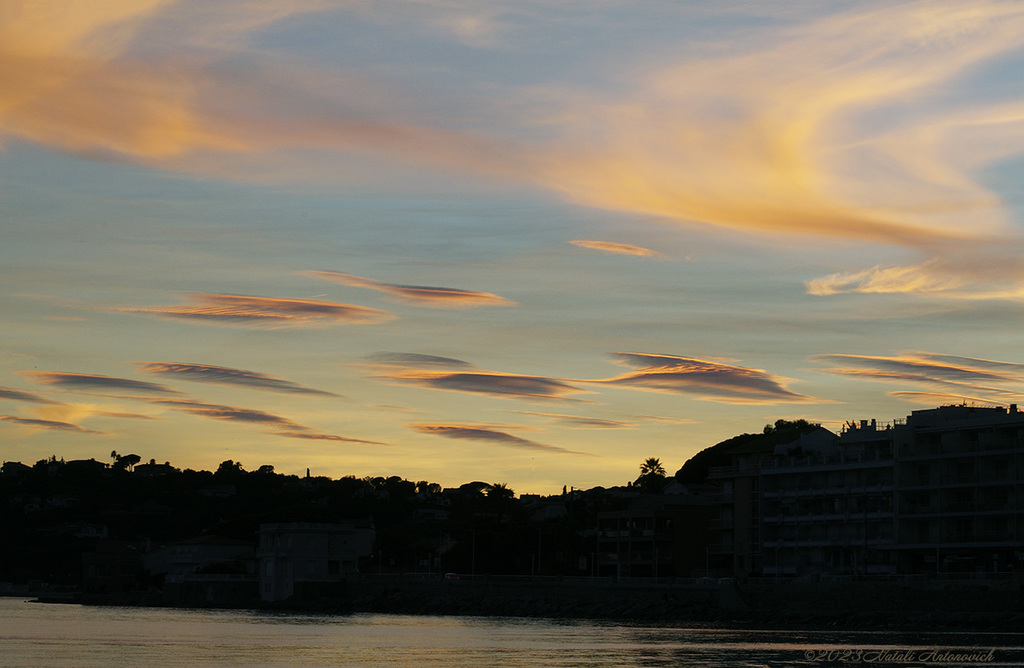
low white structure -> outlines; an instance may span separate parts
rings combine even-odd
[[[258,550],[260,600],[268,602],[283,601],[319,585],[342,582],[345,574],[357,572],[359,558],[372,554],[375,533],[372,524],[358,525],[354,522],[333,524],[301,523],[262,524],[260,528],[260,540]]]

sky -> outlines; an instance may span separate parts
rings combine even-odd
[[[260,0],[7,0],[0,13],[0,458],[31,463],[46,457],[109,460],[111,451],[208,471],[226,459],[287,474],[393,476],[454,486],[478,479],[530,494],[625,484],[647,457],[659,457],[670,474],[702,448],[782,419],[807,419],[838,431],[847,420],[902,418],[914,410],[955,403],[1017,404],[1024,384],[1024,4],[1017,2],[851,2],[728,0],[713,3],[544,0]]]

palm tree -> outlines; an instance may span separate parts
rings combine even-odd
[[[665,469],[659,458],[653,457],[645,459],[640,466],[640,475],[633,484],[640,487],[642,492],[649,493],[657,493],[661,491],[666,483],[666,474]]]
[[[666,471],[659,458],[651,457],[645,460],[640,466],[640,470],[641,478],[650,475],[662,477],[666,476]]]
[[[485,490],[488,497],[500,500],[513,499],[515,495],[514,491],[505,483],[494,483]]]

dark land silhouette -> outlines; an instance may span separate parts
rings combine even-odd
[[[838,435],[805,420],[779,420],[756,433],[741,434],[698,452],[670,476],[660,458],[646,457],[622,485],[581,490],[569,486],[557,495],[518,494],[501,482],[472,481],[453,488],[397,476],[364,478],[282,475],[266,464],[250,469],[230,459],[213,471],[195,471],[111,451],[109,461],[42,459],[31,465],[6,461],[0,473],[0,594],[34,594],[45,600],[127,604],[251,607],[353,611],[746,621],[776,624],[895,624],[1016,628],[1024,619],[1020,566],[1024,563],[1024,417],[1013,404],[1009,409],[954,406],[922,411],[888,425],[852,422]]]

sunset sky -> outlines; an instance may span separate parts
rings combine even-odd
[[[916,409],[963,401],[1007,406],[1024,394],[1024,2],[699,2],[411,0],[218,0],[17,0],[0,6],[0,457],[29,463],[50,456],[107,460],[112,449],[184,468],[214,468],[226,458],[291,474],[397,476],[451,486],[474,480],[506,483],[518,493],[625,484],[646,457],[659,457],[671,473],[704,447],[778,419],[805,418],[838,430],[845,420],[900,418]]]

